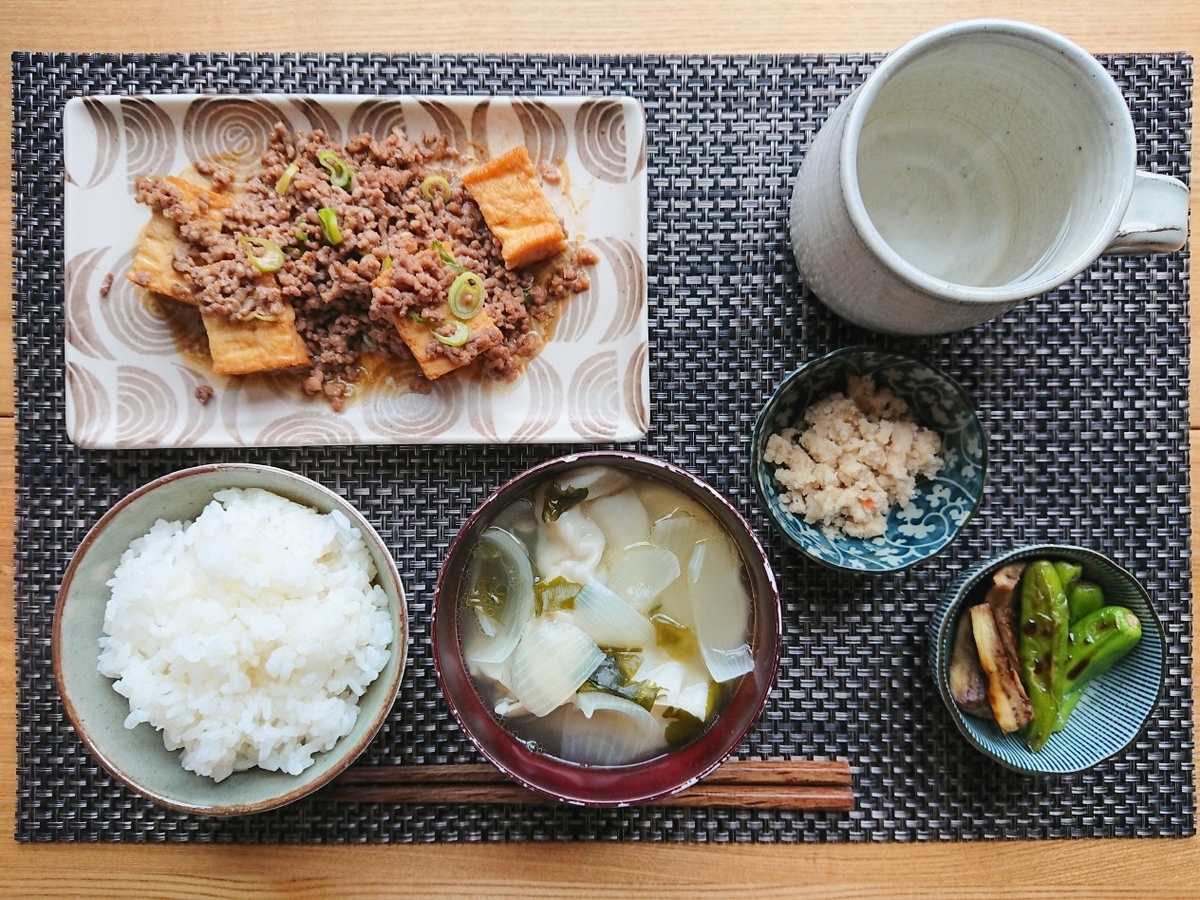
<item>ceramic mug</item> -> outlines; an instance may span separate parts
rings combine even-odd
[[[914,335],[946,333],[979,324],[1070,280],[1106,253],[1141,254],[1180,249],[1186,240],[1188,192],[1182,181],[1136,170],[1136,141],[1129,111],[1116,83],[1089,53],[1057,34],[1035,26],[1000,20],[973,20],[949,25],[921,35],[889,55],[832,115],[819,132],[800,167],[791,202],[790,233],[799,269],[810,288],[828,307],[851,322],[879,332]]]

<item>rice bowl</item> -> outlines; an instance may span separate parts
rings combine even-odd
[[[403,590],[389,550],[367,520],[337,494],[299,475],[266,466],[221,463],[172,473],[136,490],[117,503],[86,535],[64,575],[56,607],[52,648],[56,678],[68,717],[87,751],[117,779],[145,797],[172,808],[211,815],[237,815],[275,808],[305,795],[333,779],[363,751],[390,714],[406,661],[408,630]],[[240,763],[223,750],[208,776],[184,768],[184,744],[173,750],[164,745],[164,735],[144,721],[125,723],[154,707],[153,702],[132,715],[129,701],[114,689],[114,681],[100,671],[97,658],[113,581],[120,560],[134,541],[147,535],[161,518],[168,533],[170,522],[194,520],[224,490],[252,491],[259,488],[306,507],[343,536],[358,532],[362,552],[374,574],[369,591],[354,600],[380,610],[383,617],[366,614],[366,646],[392,635],[382,655],[367,649],[345,666],[328,663],[346,655],[345,640],[356,646],[362,638],[340,634],[330,618],[287,617],[291,622],[308,620],[305,661],[278,656],[271,667],[284,684],[325,658],[324,683],[330,694],[339,696],[337,716],[313,714],[334,708],[329,696],[314,701],[307,713],[302,712],[308,699],[291,698],[297,744],[289,748],[287,738],[265,741],[266,752],[245,745]],[[185,665],[194,665],[186,656],[234,659],[214,630],[194,616],[173,611],[191,627],[176,630],[174,645]],[[278,628],[260,616],[258,636],[251,641],[248,628],[235,642],[241,653],[256,641],[260,650],[278,640]],[[317,748],[310,750],[298,732],[318,722]],[[265,716],[258,725],[248,716],[249,732],[280,727]],[[334,601],[331,609],[343,608],[341,618],[356,606]],[[358,712],[350,714],[346,700],[355,695]],[[164,612],[173,609],[159,593],[158,604]],[[168,616],[159,615],[158,631],[166,630]],[[212,778],[226,765],[231,771],[219,781]],[[205,721],[221,721],[209,709]],[[189,648],[184,632],[195,638]],[[272,546],[265,532],[262,545]]]
[[[181,765],[218,782],[252,765],[298,775],[353,727],[358,715],[357,701],[386,664],[393,633],[384,592],[373,582],[376,572],[359,531],[336,509],[325,515],[260,488],[220,490],[193,523],[160,519],[124,553],[108,585],[113,591],[106,608],[98,669],[131,704],[126,728],[146,722],[162,732],[167,750],[182,749]]]

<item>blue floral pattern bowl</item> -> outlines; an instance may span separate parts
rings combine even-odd
[[[783,380],[760,413],[752,436],[752,463],[755,485],[774,523],[789,542],[811,558],[832,568],[869,573],[881,573],[904,569],[928,559],[950,544],[980,505],[986,476],[987,458],[986,438],[970,398],[962,387],[942,371],[904,354],[851,346],[806,363]],[[906,505],[890,509],[885,534],[874,538],[857,538],[838,533],[831,535],[788,510],[781,499],[783,490],[774,477],[775,466],[762,459],[769,436],[799,423],[806,407],[832,393],[846,390],[848,377],[872,374],[877,388],[887,388],[906,402],[916,422],[941,434],[944,466],[934,479],[918,478],[916,493]]]

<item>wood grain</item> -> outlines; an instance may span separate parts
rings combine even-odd
[[[757,760],[753,761],[729,761],[695,785],[674,796],[657,801],[653,805],[676,807],[699,807],[718,806],[749,809],[806,810],[848,812],[854,808],[850,766],[843,760],[821,760],[809,761]],[[460,764],[456,765],[380,766],[352,767],[321,792],[321,799],[339,802],[378,802],[520,804],[555,802],[514,783],[492,765]]]
[[[15,702],[0,711],[0,893],[7,897],[285,897],[289,900],[330,897],[647,895],[658,897],[820,897],[1087,898],[1200,896],[1200,840],[1090,840],[726,846],[608,843],[300,847],[193,845],[146,846],[16,845],[11,836],[15,813]],[[417,8],[400,3],[303,4],[290,0],[179,2],[175,0],[0,0],[0,40],[6,56],[14,50],[138,51],[263,50],[636,53],[837,52],[887,50],[928,27],[961,18],[997,16],[1036,22],[1064,33],[1094,52],[1177,50],[1200,56],[1200,19],[1195,0],[1006,0],[780,0],[774,3],[726,0],[529,0],[525,2],[427,0]],[[0,578],[12,597],[14,498],[12,368],[7,332],[0,340],[9,391],[0,391],[0,453],[3,463],[0,515]],[[0,695],[15,698],[15,635],[11,614],[0,617]],[[11,71],[0,70],[0,116],[10,146]],[[0,153],[0,194],[11,209],[11,161]],[[1193,461],[1200,459],[1200,407],[1190,409]],[[0,260],[11,267],[11,226],[5,221]],[[1200,194],[1192,193],[1192,222],[1200,221]],[[1200,359],[1200,342],[1192,342],[1192,372]],[[1200,467],[1191,463],[1191,481],[1200,481]],[[1193,535],[1192,556],[1200,551],[1200,537]],[[2,319],[11,322],[11,294]]]

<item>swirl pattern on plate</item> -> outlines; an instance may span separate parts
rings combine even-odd
[[[66,391],[71,403],[68,408],[73,427],[72,432],[74,441],[81,446],[90,446],[101,439],[111,415],[108,391],[103,381],[80,364],[68,363],[65,370]]]
[[[644,318],[646,313],[646,275],[644,259],[628,241],[618,237],[598,238],[594,244],[611,273],[615,282],[614,299],[616,308],[609,320],[609,324],[600,340],[601,344],[614,342],[630,334]]]
[[[596,178],[609,183],[627,183],[645,166],[645,148],[644,139],[636,155],[631,155],[625,119],[625,108],[621,103],[611,100],[596,100],[583,103],[575,121],[575,140],[583,167]]]
[[[445,137],[450,145],[456,147],[465,152],[470,139],[464,122],[460,115],[443,102],[421,98],[419,102],[420,107],[433,120],[436,130]],[[479,108],[486,108],[486,100]],[[480,136],[476,135],[476,141]]]
[[[339,143],[343,141],[342,128],[337,120],[326,107],[312,97],[288,97],[289,103],[305,118],[308,128],[312,130],[319,129],[334,141]]]
[[[90,302],[90,294],[98,290],[93,277],[110,248],[102,247],[79,254],[67,261],[65,269],[67,288],[65,315],[65,341],[71,348],[88,357],[105,360],[116,359],[98,330],[93,316],[94,308]]]
[[[616,353],[604,351],[589,357],[577,369],[568,387],[567,401],[572,413],[571,420],[573,428],[581,439],[595,441],[611,439],[614,435],[622,397],[618,382]]]
[[[120,366],[117,370],[118,401],[117,406],[117,431],[124,445],[131,447],[150,447],[159,445],[165,441],[177,423],[179,411],[174,391],[164,378],[154,372],[138,366]]]
[[[363,411],[364,424],[375,434],[383,437],[440,436],[454,425],[461,414],[463,403],[463,392],[456,378],[434,381],[427,393],[419,393],[399,384],[374,384],[368,388],[370,398]]]
[[[356,433],[348,421],[333,414],[310,411],[296,413],[273,420],[255,436],[256,441],[267,446],[319,445],[328,444],[333,445],[354,443]]]
[[[349,120],[348,133],[352,137],[364,133],[383,139],[395,129],[407,131],[406,120],[402,104],[383,98],[372,98],[366,100],[355,109]]]
[[[182,426],[176,440],[185,445],[195,443],[210,429],[218,414],[211,404],[201,403],[196,397],[196,389],[208,383],[201,375],[183,366],[176,367],[183,393],[180,402],[182,408],[179,415]]]
[[[568,300],[554,322],[552,341],[575,343],[584,340],[597,318],[597,308],[599,304],[595,298],[603,288],[598,288],[594,273],[589,273],[592,277],[588,289]]]
[[[262,157],[274,127],[282,118],[277,108],[264,100],[236,97],[206,97],[195,99],[188,109],[183,121],[183,143],[187,156],[193,164],[204,161],[218,161],[231,169],[239,180],[243,180]]]
[[[489,443],[500,443],[501,441],[494,415],[495,399],[493,395],[497,388],[491,385],[486,385],[474,377],[459,379],[466,384],[465,403],[470,430]],[[510,385],[497,386],[506,394],[512,393]]]
[[[176,301],[150,299],[125,278],[115,279],[106,301],[100,305],[101,315],[107,330],[124,348],[146,355],[176,355],[179,350],[178,343],[166,319],[161,303]],[[128,271],[131,257],[127,254],[121,258],[117,267],[118,271]]]
[[[541,357],[536,357],[527,367],[524,386],[528,393],[528,402],[522,423],[511,436],[510,440],[515,443],[533,442],[546,433],[556,423],[564,401],[562,380],[558,373]]]
[[[91,138],[94,143],[94,152],[79,159],[69,154],[64,157],[64,169],[67,182],[89,190],[102,183],[111,175],[121,156],[120,134],[116,116],[99,98],[84,98],[83,102],[92,133]],[[88,171],[82,171],[83,162],[88,163]],[[80,166],[80,170],[73,170],[77,162]]]
[[[125,165],[130,193],[134,192],[136,180],[143,175],[168,171],[175,153],[175,130],[172,121],[162,108],[147,97],[127,97],[121,99],[120,107],[125,140]]]
[[[631,356],[626,367],[624,382],[625,407],[635,427],[644,430],[648,429],[649,419],[645,386],[648,380],[648,373],[647,369],[649,357],[648,348],[644,345],[640,345]]]
[[[568,139],[566,126],[561,117],[544,102],[524,99],[516,99],[512,106],[524,133],[524,141],[532,159],[538,162],[558,164],[566,157],[568,146]]]

